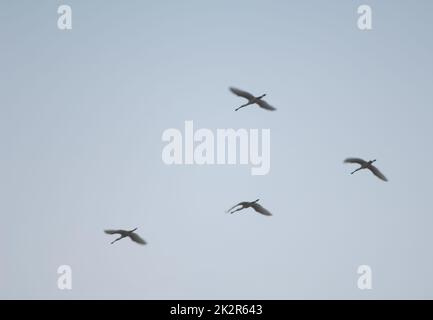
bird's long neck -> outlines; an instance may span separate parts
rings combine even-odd
[[[261,99],[267,95],[265,94],[262,95],[258,97],[257,98],[257,99]]]
[[[253,201],[253,203],[257,203],[260,199],[255,199],[257,200]]]

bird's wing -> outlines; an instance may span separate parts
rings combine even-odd
[[[375,175],[380,179],[384,181],[388,181],[386,177],[380,172],[378,168],[373,165],[370,165],[369,168],[372,172]]]
[[[259,204],[258,203],[254,203],[253,205],[252,203],[252,207],[255,211],[267,216],[272,216],[272,214],[266,209]]]
[[[245,202],[241,202],[237,204],[232,207],[225,212],[229,212],[235,208],[243,204]]]
[[[344,160],[344,163],[356,163],[362,165],[362,166],[367,164],[368,163],[364,160],[359,158],[348,158]]]
[[[232,87],[230,87],[230,91],[236,95],[247,99],[250,100],[254,99],[254,96],[251,94],[245,91]]]
[[[132,240],[137,243],[142,244],[146,244],[146,241],[142,239],[139,235],[135,233],[131,233],[129,236],[131,239]]]
[[[267,102],[261,99],[258,99],[258,101],[256,103],[261,107],[267,110],[273,111],[277,109],[275,108],[267,103]]]
[[[121,234],[122,232],[122,230],[105,230],[103,231],[107,234]]]

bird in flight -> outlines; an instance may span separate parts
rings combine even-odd
[[[259,204],[257,202],[260,200],[258,199],[252,202],[241,202],[237,204],[225,212],[233,214],[234,213],[241,210],[252,207],[255,211],[262,214],[262,215],[271,216],[273,215],[268,211],[268,210],[264,208]],[[238,209],[234,210],[236,207],[240,207]]]
[[[244,98],[248,100],[249,101],[245,104],[235,109],[236,112],[240,109],[249,105],[256,104],[260,107],[267,110],[272,111],[276,110],[277,109],[269,105],[265,100],[261,99],[266,96],[266,94],[256,97],[249,93],[245,91],[233,87],[229,87],[230,91],[236,95]]]
[[[129,231],[125,230],[105,230],[105,233],[108,234],[112,235],[113,234],[118,234],[121,236],[110,243],[112,244],[116,242],[126,237],[128,237],[133,241],[139,244],[145,245],[146,243],[135,231],[138,229],[136,228],[134,229]]]
[[[375,160],[365,161],[365,160],[358,158],[349,158],[345,159],[344,163],[355,163],[360,165],[362,167],[360,167],[352,172],[350,173],[353,174],[358,171],[364,169],[368,169],[376,176],[380,179],[384,181],[388,181],[386,177],[380,172],[378,168],[373,165],[373,163],[377,161]]]

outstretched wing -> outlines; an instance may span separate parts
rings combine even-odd
[[[344,163],[356,163],[362,166],[366,165],[368,163],[364,160],[359,158],[348,158],[344,160]]]
[[[105,230],[103,231],[107,234],[112,234],[110,235],[115,234],[121,234],[122,232],[122,230]]]
[[[253,205],[252,203],[252,207],[255,211],[267,216],[272,216],[272,214],[266,209],[259,204],[258,203],[254,203]]]
[[[142,239],[139,235],[135,233],[131,233],[129,236],[131,239],[133,241],[140,244],[146,244],[146,241]]]
[[[250,100],[254,99],[254,96],[251,94],[245,91],[232,87],[229,87],[230,91],[236,95],[247,99]]]
[[[373,174],[375,175],[380,179],[384,181],[388,181],[386,177],[382,174],[378,168],[372,165],[370,165],[368,169],[370,169]]]
[[[256,102],[260,107],[270,111],[273,111],[277,109],[275,108],[267,103],[267,102],[261,99],[257,99],[259,100]]]
[[[234,209],[235,208],[244,204],[246,202],[241,202],[237,204],[232,207],[226,211],[227,213]]]

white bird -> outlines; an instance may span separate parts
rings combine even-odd
[[[268,110],[273,111],[277,109],[269,105],[265,100],[261,99],[266,96],[266,94],[256,97],[249,93],[245,91],[233,87],[229,87],[230,91],[236,95],[244,98],[248,100],[248,103],[245,104],[235,109],[236,112],[240,109],[249,105],[256,104],[262,108]]]
[[[258,199],[252,202],[241,202],[237,204],[225,212],[233,214],[234,213],[241,210],[252,207],[255,211],[264,215],[268,216],[272,216],[272,215],[268,210],[264,208],[259,204],[257,202],[260,200]],[[241,207],[237,209],[233,211],[232,210],[234,209],[239,206]]]
[[[344,163],[356,163],[362,166],[350,173],[353,174],[358,171],[364,169],[368,169],[376,176],[380,179],[384,181],[388,181],[386,177],[380,172],[378,168],[373,165],[373,163],[377,161],[375,160],[365,161],[365,160],[358,158],[349,158],[345,159]]]
[[[111,242],[111,244],[115,243],[115,242],[120,240],[126,237],[128,237],[133,241],[139,244],[145,245],[147,243],[136,233],[133,232],[137,230],[137,228],[134,229],[129,231],[125,230],[105,230],[104,232],[111,235],[114,234],[120,234],[120,237]]]

